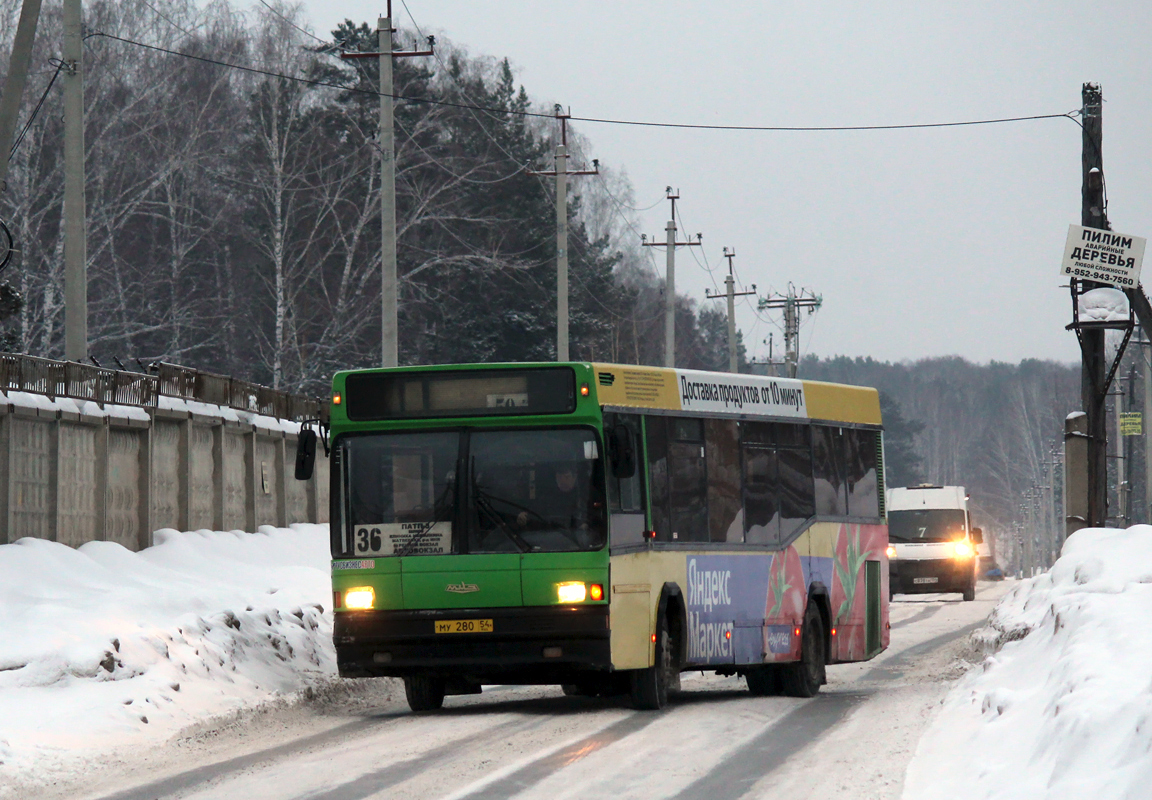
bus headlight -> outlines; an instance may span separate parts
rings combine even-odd
[[[957,541],[953,543],[954,555],[958,558],[970,558],[974,553],[972,546],[966,541]]]
[[[371,587],[356,587],[346,591],[344,597],[344,604],[347,609],[364,610],[372,609],[374,604],[374,589]]]
[[[571,581],[557,584],[558,601],[561,603],[574,603],[583,602],[587,596],[587,588],[585,583],[580,581]]]

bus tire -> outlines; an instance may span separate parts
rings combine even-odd
[[[745,674],[748,690],[754,696],[766,696],[779,695],[782,689],[780,669],[776,666],[764,665],[749,669]]]
[[[672,671],[679,668],[675,661],[674,644],[668,630],[666,618],[662,614],[659,620],[653,666],[645,669],[633,670],[630,677],[630,695],[633,707],[642,710],[660,710],[667,705],[670,685],[674,682]]]
[[[782,672],[782,686],[784,694],[789,696],[807,698],[815,696],[825,681],[825,661],[823,621],[814,601],[810,598],[806,610],[802,629],[801,648],[801,657],[799,661],[784,665]]]
[[[964,589],[962,596],[964,601],[974,601],[975,597],[975,586],[973,585]]]
[[[415,712],[433,711],[442,708],[445,696],[445,683],[443,679],[425,675],[411,675],[404,678],[404,682],[406,698],[411,710]]]

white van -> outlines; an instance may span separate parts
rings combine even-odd
[[[888,555],[890,576],[890,593],[962,593],[964,601],[974,600],[978,561],[977,548],[983,542],[982,531],[970,526],[966,490],[961,486],[924,485],[890,489],[887,496],[887,513],[889,533]]]

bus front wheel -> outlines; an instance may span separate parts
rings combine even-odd
[[[445,694],[445,683],[443,679],[422,675],[412,675],[404,678],[405,692],[407,701],[412,711],[417,712],[431,711],[440,709],[443,705]]]
[[[823,622],[815,603],[810,599],[806,610],[802,629],[801,652],[801,660],[783,666],[782,682],[784,693],[789,696],[806,698],[815,696],[825,681],[825,662]]]
[[[964,601],[974,601],[975,597],[975,586],[971,585],[963,590],[962,596]]]
[[[643,710],[660,710],[667,704],[669,689],[677,683],[679,675],[672,638],[668,630],[667,621],[661,616],[657,633],[653,667],[631,671],[630,695],[632,703],[635,708]]]

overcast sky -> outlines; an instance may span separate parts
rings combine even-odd
[[[507,57],[534,102],[569,105],[574,116],[694,123],[815,126],[939,122],[1068,112],[1080,108],[1082,82],[1100,82],[1105,99],[1103,152],[1113,228],[1147,238],[1152,232],[1152,4],[1145,0],[1109,3],[1035,2],[857,2],[810,0],[803,3],[574,0],[566,3],[519,0],[405,0],[418,25],[479,55]],[[708,264],[720,267],[722,246],[735,247],[739,279],[761,291],[807,286],[823,296],[823,309],[802,328],[802,351],[896,360],[955,354],[974,360],[1078,359],[1068,295],[1057,273],[1068,223],[1080,223],[1080,127],[1067,119],[972,127],[886,132],[785,133],[688,131],[583,123],[578,126],[604,164],[627,170],[640,208],[658,202],[669,184],[681,191],[679,207],[689,233],[703,232]],[[303,5],[314,29],[323,35],[345,17],[374,24],[385,2],[306,0]],[[678,252],[677,289],[705,302],[704,289],[724,285],[720,270],[711,277],[684,248]],[[767,356],[762,340],[776,327],[745,304],[737,319],[754,356]],[[641,215],[646,234],[662,234],[669,207],[665,201]],[[403,3],[395,0],[394,16],[401,27],[412,26]]]

